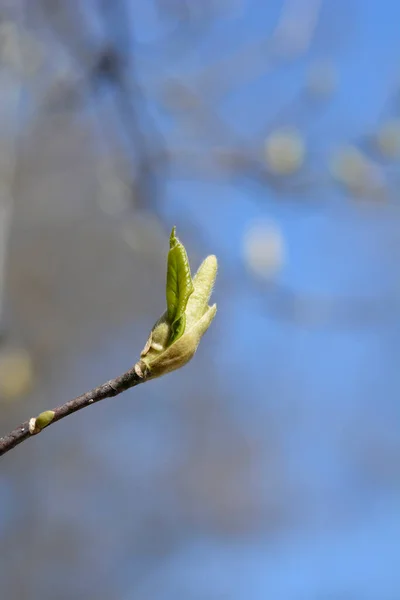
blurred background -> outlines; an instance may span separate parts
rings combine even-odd
[[[219,311],[194,360],[185,369],[72,416],[2,458],[0,473],[0,597],[9,600],[223,600],[398,600],[400,593],[400,405],[400,202],[400,2],[390,0],[0,0],[0,435],[44,409],[52,408],[132,367],[165,303],[165,270],[169,230],[175,224],[195,269],[206,254],[216,253],[221,267],[214,296]]]

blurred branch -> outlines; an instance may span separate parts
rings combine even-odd
[[[110,397],[114,397],[134,386],[144,382],[146,379],[138,375],[133,366],[131,369],[119,376],[75,398],[56,408],[51,411],[47,411],[35,419],[31,419],[23,423],[8,434],[0,438],[0,456],[6,453],[24,441],[43,430],[44,427],[38,426],[37,422],[42,415],[54,413],[48,425],[52,424],[90,405]]]
[[[271,286],[266,301],[268,312],[285,321],[300,324],[304,327],[333,327],[346,330],[363,328],[367,325],[378,326],[391,323],[398,312],[398,306],[397,299],[392,297],[376,298],[350,297],[344,298],[302,293],[282,285]]]
[[[294,60],[306,53],[311,43],[318,21],[321,6],[320,0],[301,0],[286,0],[283,5],[281,15],[272,34],[266,38],[242,45],[236,53],[218,61],[214,60],[212,66],[208,65],[197,77],[197,88],[202,89],[207,89],[208,98],[224,95],[243,84],[248,83],[274,69],[286,60]]]
[[[159,179],[161,166],[163,178],[191,168],[200,176],[237,178],[268,187],[281,194],[309,192],[315,181],[302,171],[302,180],[274,176],[263,159],[263,153],[260,144],[250,142],[223,118],[215,102],[216,97],[220,98],[236,87],[288,61],[293,61],[306,53],[312,41],[320,18],[321,0],[285,0],[279,17],[271,34],[260,40],[244,43],[236,52],[218,59],[214,56],[211,64],[195,69],[195,73],[184,81],[174,76],[166,78],[165,62],[160,84],[160,64],[158,60],[155,87],[142,80],[143,43],[138,41],[139,13],[130,18],[126,0],[118,0],[113,6],[104,4],[98,7],[98,22],[102,31],[102,42],[91,40],[88,35],[84,45],[91,48],[85,62],[79,59],[84,53],[79,44],[70,44],[74,34],[66,22],[62,33],[73,59],[86,73],[86,88],[93,93],[105,85],[112,88],[113,111],[126,144],[131,195],[137,208],[152,209],[157,215],[160,196]],[[172,0],[161,0],[155,4],[159,13],[157,21],[180,22],[183,26],[205,24],[210,25],[218,12],[212,1],[200,9],[189,1],[176,3]],[[280,104],[277,113],[258,130],[262,139],[279,125],[316,115],[315,109],[327,105],[324,101],[317,105],[311,101],[306,89],[301,89],[290,101]],[[151,109],[153,102],[163,112],[173,119],[186,148],[176,153],[169,138],[165,139]],[[189,135],[207,146],[205,156],[194,157],[187,145]],[[96,108],[92,113],[106,149],[108,143],[101,116]],[[158,36],[155,41],[145,42],[145,46],[154,45],[165,59]],[[49,24],[55,22],[48,5]],[[185,58],[191,45],[180,52]],[[219,154],[219,148],[232,148]]]
[[[84,72],[81,82],[89,95],[101,91],[105,86],[112,90],[112,101],[117,123],[121,136],[126,141],[131,192],[135,205],[140,208],[156,208],[158,196],[158,181],[150,156],[152,152],[163,153],[166,160],[167,154],[164,150],[164,140],[154,120],[149,113],[149,101],[137,70],[137,44],[135,26],[129,15],[129,8],[125,0],[120,0],[111,4],[103,3],[98,7],[98,20],[101,30],[101,39],[92,39],[89,35],[83,44],[73,44],[74,36],[70,23],[57,22],[49,5],[45,12],[49,25],[57,31],[77,68]],[[92,112],[96,122],[96,128],[106,147],[109,141],[104,133],[104,126],[97,105]],[[64,4],[64,11],[68,14],[68,5]]]
[[[4,333],[5,327],[5,314],[6,278],[9,243],[14,202],[14,187],[18,166],[18,131],[21,103],[21,97],[23,90],[23,55],[21,47],[23,16],[21,7],[17,5],[13,8],[9,18],[0,19],[0,82],[2,93],[2,110],[0,116],[1,135],[0,140],[0,335]]]

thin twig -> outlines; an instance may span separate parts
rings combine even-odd
[[[66,417],[73,413],[102,400],[107,398],[116,396],[134,386],[146,381],[146,378],[140,377],[135,370],[135,367],[133,367],[123,374],[77,397],[54,409],[54,416],[49,426],[57,421]],[[27,439],[41,431],[31,433],[30,420],[23,423],[8,434],[0,438],[0,457]]]

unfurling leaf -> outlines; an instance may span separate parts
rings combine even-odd
[[[171,326],[171,334],[169,344],[179,339],[185,330],[186,320],[185,312],[189,298],[194,290],[188,258],[185,248],[175,235],[176,228],[173,227],[170,238],[170,250],[168,255],[166,292],[168,321]]]
[[[135,366],[135,371],[139,377],[149,379],[161,376],[183,366],[189,362],[196,352],[199,342],[211,323],[216,313],[216,305],[208,306],[217,272],[217,260],[215,256],[208,256],[203,262],[192,281],[188,260],[184,246],[176,239],[174,227],[171,233],[167,275],[167,310],[154,325],[147,342],[141,354],[139,362]]]

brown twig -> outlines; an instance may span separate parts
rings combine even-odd
[[[113,397],[147,380],[139,376],[133,366],[131,369],[119,376],[77,397],[54,409],[53,408],[54,415],[49,425],[71,414],[106,398]],[[34,426],[32,427],[32,420],[34,425],[34,419],[26,421],[5,436],[0,438],[0,457],[27,439],[43,430],[44,429],[35,430]]]

